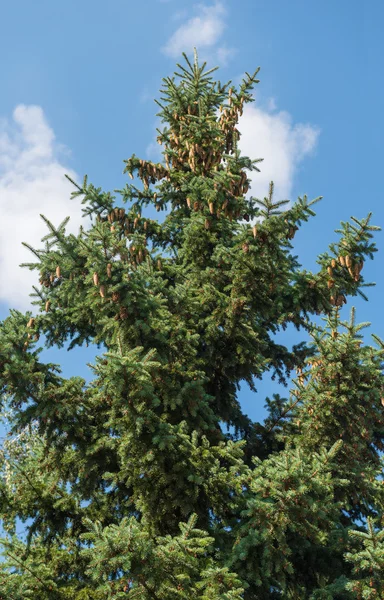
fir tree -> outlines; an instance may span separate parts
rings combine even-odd
[[[158,131],[158,141],[164,148],[161,164],[133,157],[125,161],[125,173],[139,181],[117,192],[122,201],[84,181],[73,185],[93,225],[76,236],[66,234],[67,219],[56,227],[43,215],[49,231],[40,250],[27,246],[37,259],[26,266],[41,273],[33,294],[36,314],[13,311],[0,325],[0,385],[4,416],[11,432],[0,453],[0,514],[6,534],[2,541],[4,561],[0,566],[0,597],[9,600],[99,600],[128,597],[143,600],[327,599],[382,598],[384,573],[382,524],[384,502],[381,476],[384,429],[382,364],[384,344],[376,337],[374,347],[364,344],[352,309],[350,321],[341,321],[340,311],[349,298],[364,293],[363,265],[376,252],[370,216],[342,223],[337,240],[318,259],[317,273],[303,270],[291,244],[297,230],[314,215],[313,206],[319,199],[299,198],[293,205],[274,199],[272,183],[265,199],[249,198],[250,176],[261,160],[243,157],[239,150],[238,118],[251,100],[258,71],[247,75],[239,87],[214,81],[211,71],[186,57],[175,76],[164,79],[159,106],[164,128]],[[105,350],[92,366],[95,378],[88,386],[81,377],[63,378],[57,365],[40,362],[39,336],[44,334],[46,346],[104,345]],[[237,394],[243,380],[256,392],[257,382],[267,371],[285,385],[296,370],[297,377],[288,398],[267,399],[268,417],[263,423],[253,423],[242,411]],[[291,324],[303,333],[303,342],[291,348],[276,342],[275,334]],[[167,213],[161,223],[146,214],[152,206]],[[15,533],[19,520],[26,523],[26,540]],[[314,314],[323,316],[324,326],[313,322]]]

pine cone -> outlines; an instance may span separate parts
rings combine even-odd
[[[61,277],[61,271],[60,266],[57,266],[56,269],[56,277],[59,278]]]
[[[107,277],[110,278],[111,278],[112,272],[112,267],[111,263],[108,263],[107,266]]]
[[[289,228],[289,231],[287,237],[289,239],[293,239],[298,228],[297,226],[293,226]]]
[[[96,271],[93,275],[93,282],[95,286],[98,286],[99,284],[99,278],[97,273]]]
[[[100,296],[103,298],[105,298],[106,294],[106,290],[105,285],[101,285],[99,289]]]
[[[128,312],[127,308],[123,306],[123,307],[120,308],[120,310],[119,314],[121,319],[123,320],[127,318],[128,316]]]

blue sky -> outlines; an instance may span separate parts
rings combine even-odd
[[[382,73],[384,4],[379,0],[364,3],[353,0],[310,2],[302,0],[232,0],[199,2],[148,0],[137,4],[127,0],[91,1],[14,0],[0,4],[0,65],[1,69],[0,126],[0,319],[5,318],[10,308],[28,309],[28,294],[37,277],[16,266],[28,258],[20,244],[23,240],[36,245],[45,232],[38,215],[42,212],[57,224],[69,213],[74,232],[80,224],[80,204],[69,200],[70,187],[64,178],[65,172],[80,179],[86,172],[95,185],[111,190],[124,186],[123,160],[133,153],[148,158],[155,157],[156,106],[152,99],[158,96],[161,78],[172,73],[184,50],[191,56],[194,44],[211,66],[220,65],[219,79],[238,81],[243,73],[261,67],[255,105],[245,113],[241,125],[242,149],[253,158],[264,157],[261,174],[254,179],[251,192],[258,196],[266,194],[269,180],[274,178],[278,197],[294,199],[305,192],[309,197],[324,196],[322,203],[317,205],[317,216],[296,235],[295,248],[306,269],[315,268],[317,255],[335,238],[334,229],[352,215],[360,218],[373,211],[373,223],[384,226],[384,212],[381,191],[384,88]],[[381,316],[384,283],[380,266],[384,249],[383,234],[376,235],[380,253],[363,271],[366,278],[379,284],[369,291],[369,303],[355,299],[358,321],[371,320],[372,331],[384,338],[384,325]],[[69,352],[50,350],[43,357],[61,364],[65,375],[90,375],[86,365],[96,355],[93,349]],[[265,380],[255,395],[244,389],[240,396],[245,410],[255,419],[262,415],[265,395],[277,390]],[[290,343],[298,337],[288,334],[285,339]]]

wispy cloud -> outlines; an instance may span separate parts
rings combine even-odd
[[[259,166],[261,173],[254,172],[251,177],[252,181],[250,192],[252,196],[262,198],[267,194],[269,182],[274,181],[275,199],[290,199],[295,176],[301,162],[312,153],[316,146],[320,130],[312,124],[294,123],[290,114],[285,111],[276,112],[276,106],[274,101],[270,101],[265,109],[254,104],[246,106],[239,123],[239,130],[241,134],[239,145],[243,155],[246,155],[253,159],[259,157],[264,159]]]
[[[67,226],[67,232],[77,233],[81,221],[81,203],[70,200],[70,194],[73,188],[64,176],[65,172],[76,180],[76,174],[62,164],[62,149],[55,141],[55,134],[48,124],[41,107],[20,105],[14,109],[12,119],[0,119],[0,275],[1,279],[0,300],[15,308],[26,309],[30,307],[29,294],[32,290],[32,284],[37,285],[38,273],[19,268],[21,262],[34,262],[34,257],[20,242],[25,241],[34,247],[41,248],[43,245],[40,240],[49,231],[39,215],[43,214],[57,226],[69,214],[71,219]]]
[[[179,58],[182,52],[189,54],[195,46],[204,58],[209,49],[211,59],[219,59],[222,65],[226,63],[235,50],[219,44],[221,38],[227,26],[226,20],[227,12],[223,3],[218,1],[212,5],[199,4],[193,8],[197,14],[187,20],[179,26],[162,49],[165,54],[173,58]]]

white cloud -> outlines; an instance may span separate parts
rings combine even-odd
[[[267,195],[270,181],[274,181],[274,196],[275,200],[290,199],[295,175],[302,160],[314,151],[319,135],[319,129],[311,124],[294,124],[289,113],[282,111],[274,113],[275,105],[274,101],[269,101],[267,108],[261,108],[254,104],[245,106],[243,115],[240,119],[238,128],[242,135],[239,144],[242,154],[248,156],[252,159],[263,158],[263,162],[258,164],[261,173],[254,172],[250,177],[252,181],[251,185],[250,194],[255,197],[262,198]]]
[[[36,248],[42,248],[44,244],[40,240],[49,231],[39,215],[43,214],[57,227],[65,217],[70,215],[71,219],[66,228],[67,232],[78,233],[79,226],[84,220],[81,216],[81,202],[69,199],[73,187],[64,176],[65,172],[76,181],[77,175],[61,163],[59,156],[61,148],[55,142],[55,135],[47,122],[41,107],[20,105],[15,108],[12,121],[4,119],[0,120],[0,273],[1,280],[0,293],[0,301],[22,310],[30,308],[32,285],[38,285],[38,272],[19,268],[19,263],[36,261],[34,255],[20,243],[24,241]]]
[[[219,66],[224,67],[228,65],[230,58],[232,58],[237,51],[237,49],[232,47],[222,46],[217,48],[214,59],[216,60]]]
[[[219,41],[226,27],[225,19],[226,13],[224,5],[220,2],[216,2],[215,4],[210,6],[202,5],[197,5],[198,15],[189,19],[176,30],[163,48],[163,52],[167,55],[173,58],[180,58],[182,52],[186,52],[189,55],[195,46],[198,51],[201,49],[213,48]],[[220,50],[224,51],[224,47]]]

